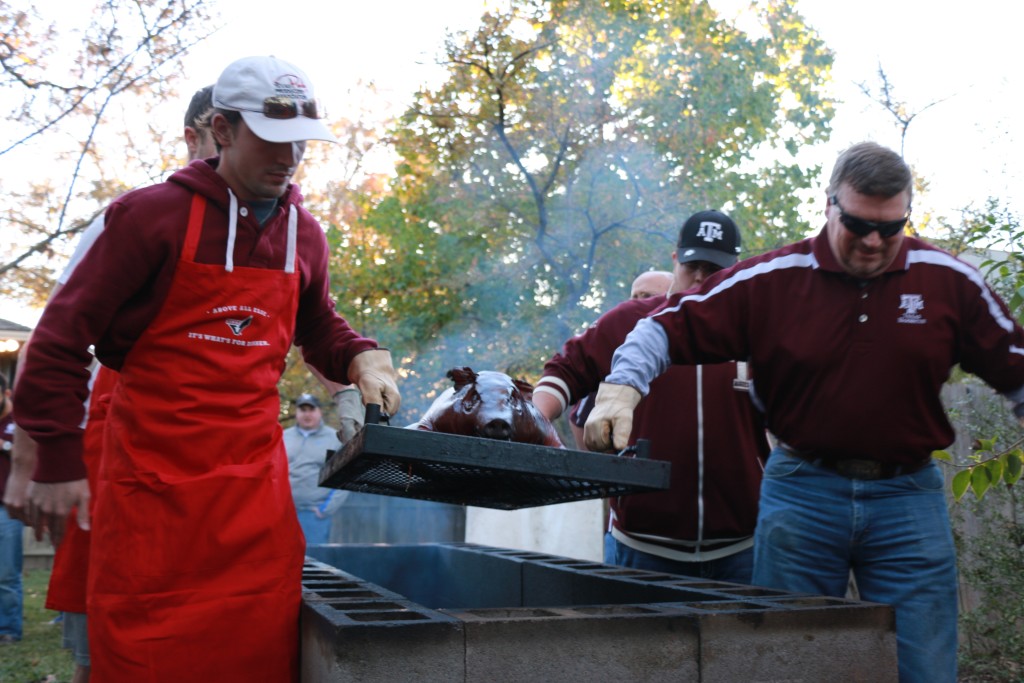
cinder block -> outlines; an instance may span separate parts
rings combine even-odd
[[[643,681],[653,683],[664,681],[698,681],[698,635],[695,619],[680,615],[665,615],[641,606],[609,606],[582,610],[529,608],[510,610],[483,610],[452,613],[464,623],[466,639],[466,683],[535,683],[539,681]]]
[[[392,681],[411,680],[444,683],[464,681],[464,636],[461,624],[455,619],[412,602],[399,594],[307,557],[303,572],[303,602],[300,619],[300,680],[304,683],[330,683],[336,681]]]
[[[887,606],[608,566],[534,553],[456,543],[406,546],[315,547],[326,562],[308,558],[303,577],[302,642],[302,683],[338,681],[442,681],[446,683],[506,683],[544,681],[690,681],[702,683],[788,683],[828,681],[888,683],[897,681],[894,611]],[[386,582],[382,586],[327,564],[330,559]]]
[[[735,605],[706,603],[689,605],[699,613],[701,683],[733,683],[740,681],[751,683],[842,681],[846,683],[897,683],[895,620],[892,608],[882,605],[849,602],[808,596],[787,607],[781,600],[776,608],[745,604]]]
[[[344,624],[330,618],[330,607],[323,603],[304,603],[301,614],[300,679],[302,683],[375,682],[460,683],[465,680],[464,643],[463,626],[455,619],[411,619],[404,621],[394,614],[366,613],[367,617],[379,620],[360,623],[355,618]]]

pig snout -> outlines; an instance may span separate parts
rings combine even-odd
[[[506,419],[496,418],[488,421],[481,426],[479,430],[479,435],[485,438],[500,440],[511,440],[512,436],[512,426]]]

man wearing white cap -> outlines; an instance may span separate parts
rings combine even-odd
[[[303,547],[290,490],[280,426],[277,385],[290,344],[301,346],[305,361],[332,381],[357,384],[364,398],[393,414],[401,403],[389,352],[355,332],[336,312],[328,292],[327,245],[322,229],[301,204],[301,193],[290,181],[303,156],[306,139],[334,141],[307,76],[295,66],[273,57],[250,57],[229,65],[215,84],[210,128],[221,155],[175,172],[166,182],[123,195],[106,210],[105,229],[62,289],[51,299],[36,329],[18,394],[28,403],[15,419],[40,445],[27,517],[36,530],[48,529],[59,543],[67,510],[77,505],[79,526],[89,528],[89,491],[81,458],[82,401],[87,392],[90,344],[103,364],[122,373],[109,403],[102,472],[96,489],[88,606],[93,675],[101,681],[297,681],[298,618]]]

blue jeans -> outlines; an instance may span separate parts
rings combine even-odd
[[[838,597],[846,595],[849,571],[853,571],[862,600],[891,605],[895,610],[900,683],[955,683],[957,674],[957,579],[955,550],[945,501],[943,476],[935,462],[912,474],[871,481],[849,479],[776,449],[771,454],[764,473],[755,543],[753,584],[766,587]]]
[[[699,562],[686,562],[669,559],[634,549],[618,541],[611,533],[607,532],[605,536],[604,556],[606,564],[660,572],[696,578],[745,584],[751,584],[753,563],[753,549],[749,548],[734,554],[717,559]]]
[[[88,639],[88,622],[86,614],[82,613],[63,612],[62,633],[62,647],[71,651],[72,656],[76,665],[84,667],[91,667]]]
[[[305,536],[307,546],[312,545],[326,544],[328,542],[332,521],[330,517],[320,518],[317,517],[315,511],[307,509],[297,511],[299,522]]]
[[[4,506],[0,505],[0,636],[10,636],[18,640],[22,639],[23,611],[23,588],[22,581],[23,559],[23,524],[19,521],[10,518]]]

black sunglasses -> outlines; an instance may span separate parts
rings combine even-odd
[[[262,114],[268,118],[281,120],[295,118],[301,115],[313,119],[326,118],[326,113],[317,99],[299,100],[286,97],[275,96],[266,98],[263,102]]]
[[[905,217],[891,221],[879,222],[871,221],[847,214],[839,204],[837,195],[833,194],[829,199],[830,203],[837,207],[840,213],[839,220],[848,230],[860,237],[866,237],[872,232],[877,230],[881,238],[893,237],[905,227],[909,220],[910,208]]]

